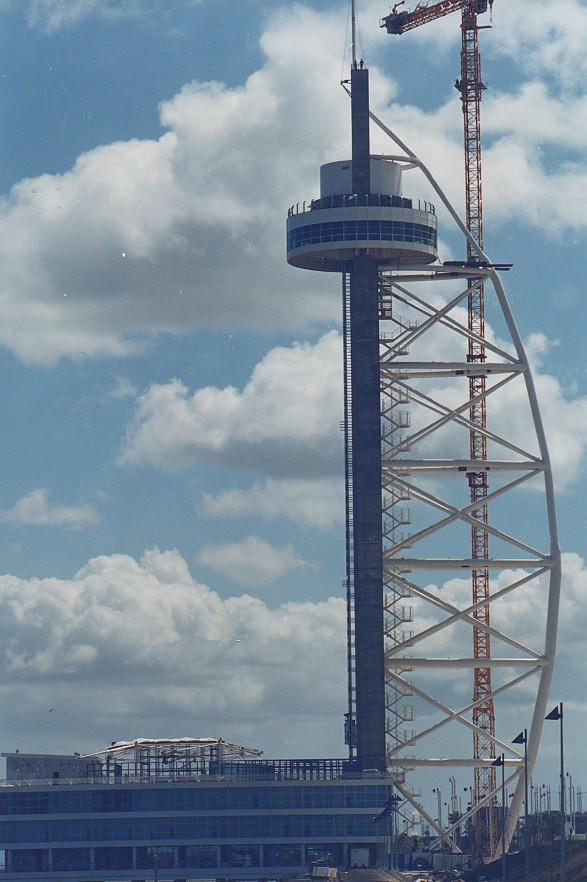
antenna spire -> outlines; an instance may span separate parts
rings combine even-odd
[[[357,63],[356,52],[356,7],[355,0],[351,0],[351,43],[352,67],[355,68]]]

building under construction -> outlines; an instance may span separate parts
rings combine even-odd
[[[345,759],[265,760],[260,751],[210,738],[181,738],[164,741],[148,739],[116,743],[91,756],[6,754],[7,777],[0,787],[0,841],[6,852],[6,880],[77,880],[87,882],[115,880],[257,879],[304,873],[309,865],[339,867],[380,865],[388,836],[388,806],[393,793],[388,778],[375,772],[348,775]]]
[[[344,338],[348,639],[348,705],[345,716],[346,755],[333,759],[265,760],[259,751],[213,739],[140,740],[114,744],[90,757],[7,755],[7,779],[0,784],[0,847],[6,851],[6,880],[101,882],[112,880],[267,879],[302,872],[315,863],[337,867],[388,865],[397,860],[393,833],[397,807],[406,819],[417,816],[432,831],[430,848],[460,855],[465,825],[474,859],[489,860],[509,843],[524,796],[524,768],[532,773],[552,670],[560,570],[550,466],[528,363],[495,264],[488,257],[469,217],[463,224],[424,164],[369,108],[369,69],[354,55],[349,78],[351,157],[321,167],[319,195],[290,209],[287,219],[287,258],[294,267],[341,275]],[[470,784],[468,805],[445,825],[431,795],[447,771],[453,786]],[[521,694],[525,751],[510,743],[515,732],[499,735],[499,705]],[[440,261],[437,250],[440,221],[454,224],[464,246],[461,260]],[[515,613],[519,593],[530,592],[537,612],[530,637]],[[515,792],[508,817],[497,811],[504,785]],[[372,127],[392,145],[386,153],[371,150]],[[460,78],[460,96],[474,95],[466,79],[479,73],[465,71]],[[485,331],[485,302],[491,296],[491,332]],[[519,516],[532,498],[533,521]],[[388,16],[389,33],[400,33],[398,21]],[[500,760],[503,780],[496,785],[495,764]],[[476,9],[467,31],[476,27]]]

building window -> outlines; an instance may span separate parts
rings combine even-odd
[[[221,867],[258,867],[260,863],[259,860],[259,846],[245,845],[234,846],[226,845],[221,847]]]
[[[178,867],[183,868],[215,868],[217,864],[216,855],[216,846],[180,846],[178,849]]]
[[[61,871],[90,870],[90,848],[54,848],[52,852],[53,856],[53,871]]]
[[[264,867],[296,867],[301,865],[302,861],[302,850],[301,846],[293,845],[265,845],[263,849],[263,863]]]
[[[334,843],[336,844],[319,844],[306,846],[306,861],[309,863],[316,861],[325,862],[333,866],[337,866],[343,864],[343,845]]]
[[[94,853],[95,857],[95,870],[123,870],[132,869],[132,848],[128,847],[123,847],[119,848],[96,848]]]
[[[10,850],[6,855],[7,869],[11,872],[48,872],[48,851],[40,849],[23,849],[21,850]]]
[[[142,869],[152,869],[156,866],[160,869],[169,869],[174,867],[175,851],[172,846],[147,846],[145,847],[137,847],[136,851],[137,857],[137,868]]]

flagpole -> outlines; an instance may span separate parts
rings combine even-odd
[[[491,763],[492,766],[501,766],[501,788],[502,794],[501,817],[501,875],[502,877],[501,882],[506,882],[506,843],[505,839],[506,835],[506,811],[505,788],[505,755],[503,752],[498,758]]]
[[[561,882],[566,882],[566,833],[565,788],[564,761],[563,715],[563,705],[561,701],[560,706],[560,801],[560,805],[561,843],[561,871],[560,876]]]
[[[524,729],[519,735],[514,738],[512,743],[520,744],[524,744],[524,838],[524,882],[528,882],[529,878],[529,839],[528,816],[528,752],[527,748],[528,742],[528,736],[527,729]]]
[[[564,714],[562,701],[560,704],[554,707],[545,718],[547,720],[558,720],[560,723],[560,882],[566,882],[566,833],[565,791],[564,760],[564,739],[563,724]]]

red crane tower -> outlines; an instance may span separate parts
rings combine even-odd
[[[446,0],[427,6],[421,3],[411,12],[397,10],[406,0],[401,0],[380,23],[391,34],[400,34],[461,9],[461,74],[454,84],[461,96],[464,124],[466,224],[475,241],[483,249],[482,190],[480,118],[480,104],[484,85],[481,79],[477,16],[487,11],[487,0]],[[472,570],[472,601],[475,606],[474,617],[485,627],[473,628],[473,653],[476,660],[489,659],[491,654],[489,626],[489,571],[482,563],[489,557],[488,534],[484,527],[488,522],[487,499],[488,489],[487,471],[468,473],[473,518],[480,523],[471,527],[472,560],[479,561],[479,567]],[[473,742],[473,757],[479,759],[494,755],[495,720],[491,682],[491,668],[476,666],[474,673],[472,721],[474,725]],[[488,806],[475,815],[476,851],[480,857],[492,855],[498,835],[494,800],[486,801],[496,789],[495,767],[476,765],[474,773],[474,803]],[[469,378],[470,408],[470,459],[482,461],[487,458],[486,413],[486,376],[476,373]],[[468,327],[470,332],[467,357],[467,362],[484,363],[486,358],[485,347],[484,289],[482,281],[468,294]],[[472,264],[479,258],[473,246],[467,241],[467,261]]]

